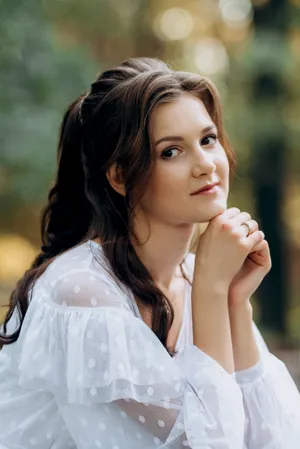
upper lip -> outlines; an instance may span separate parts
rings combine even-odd
[[[193,195],[198,193],[202,191],[210,189],[219,184],[218,180],[217,182],[212,183],[208,183],[204,186],[201,188],[191,193],[191,195]]]

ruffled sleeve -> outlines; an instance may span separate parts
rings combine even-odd
[[[70,433],[79,449],[104,448],[179,448],[186,447],[201,449],[242,449],[244,434],[244,412],[241,392],[233,376],[227,373],[217,362],[193,345],[187,346],[176,358],[171,358],[150,328],[139,318],[135,317],[127,303],[128,299],[104,279],[84,272],[78,272],[58,282],[50,296],[39,303],[24,336],[23,347],[18,367],[20,384],[29,388],[53,392]]]
[[[256,325],[253,322],[254,330],[260,353],[260,362],[252,368],[236,372],[235,375],[243,394],[246,418],[245,433],[245,442],[247,449],[299,449],[300,445],[300,394],[284,363],[275,356],[270,353]]]

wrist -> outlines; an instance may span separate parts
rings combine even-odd
[[[194,275],[192,289],[192,296],[194,292],[201,292],[200,297],[205,298],[205,297],[210,299],[215,297],[218,301],[223,300],[228,304],[228,296],[229,286],[224,282],[216,282],[216,280],[211,280],[206,276],[202,275]]]
[[[230,306],[228,308],[229,316],[232,332],[237,332],[242,334],[247,331],[249,332],[253,330],[253,310],[252,305],[249,300],[244,303],[234,307]]]
[[[249,302],[230,310],[229,315],[233,348],[235,371],[248,369],[254,366],[258,363],[260,357],[253,328],[253,321],[252,316],[253,316],[251,303]]]
[[[252,321],[253,313],[253,308],[249,297],[248,299],[241,301],[243,302],[232,304],[229,300],[229,306],[228,308],[230,316],[234,317],[236,316],[248,318]]]
[[[204,263],[196,259],[195,261],[193,283],[197,283],[209,291],[212,291],[218,295],[226,294],[228,298],[229,289],[231,284],[231,280],[227,280],[217,276],[215,271],[210,268],[207,263]]]

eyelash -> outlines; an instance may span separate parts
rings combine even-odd
[[[164,157],[164,153],[168,152],[166,151],[178,150],[178,148],[173,146],[163,151],[161,154],[162,159],[166,160],[169,159],[174,159],[172,158]],[[213,138],[213,139],[217,140],[217,135],[215,134],[211,134],[206,136],[201,140],[201,146],[203,145],[202,143],[205,139],[209,138]],[[212,143],[211,145],[213,145]]]

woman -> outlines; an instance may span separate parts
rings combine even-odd
[[[126,448],[277,449],[295,449],[299,447],[300,400],[298,391],[283,363],[270,353],[252,320],[251,296],[271,267],[268,245],[256,222],[246,212],[226,207],[229,185],[229,175],[234,165],[234,157],[223,130],[219,99],[214,84],[199,75],[173,71],[158,60],[141,58],[128,60],[119,66],[100,74],[88,94],[82,96],[69,107],[62,123],[58,153],[58,174],[42,219],[42,252],[18,284],[12,295],[10,310],[3,325],[1,361],[0,443],[9,449]],[[196,223],[209,223],[197,244],[196,254],[188,253]]]

